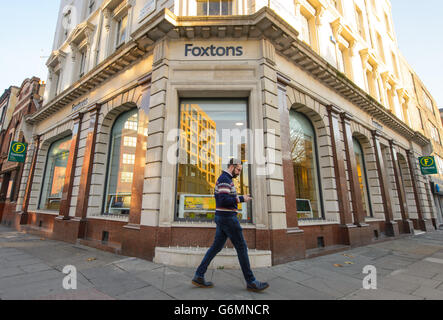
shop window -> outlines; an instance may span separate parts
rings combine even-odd
[[[320,178],[318,168],[318,158],[317,151],[315,130],[308,118],[301,113],[291,110],[290,113],[290,145],[292,158],[297,198],[296,202],[297,206],[298,217],[302,220],[315,219],[323,219],[321,207],[320,182]]]
[[[238,195],[250,194],[250,168],[247,161],[246,147],[248,143],[248,138],[246,132],[248,120],[247,115],[247,102],[240,100],[187,100],[181,100],[180,111],[180,132],[190,132],[189,135],[180,134],[180,139],[187,139],[180,142],[178,171],[177,178],[177,198],[176,219],[182,221],[213,221],[216,208],[214,194],[215,184],[231,157],[243,160],[243,170],[241,176],[234,180]],[[239,204],[239,219],[244,222],[251,222],[251,210],[250,203]],[[189,130],[189,117],[200,120],[195,121],[196,130]],[[198,146],[191,141],[203,141]]]
[[[196,0],[197,4],[197,15],[200,16],[223,15],[232,15],[233,13],[233,0]]]
[[[71,136],[70,136],[53,143],[49,149],[42,188],[43,187],[40,201],[39,208],[45,210],[52,210],[57,211],[59,210],[64,186],[66,169],[68,161],[70,147],[71,145]]]
[[[130,210],[132,187],[134,176],[133,175],[136,157],[137,137],[140,132],[145,137],[144,146],[147,141],[147,135],[144,134],[147,123],[139,123],[140,120],[137,107],[124,113],[118,117],[114,124],[111,132],[110,153],[108,167],[105,202],[104,215],[128,215]]]
[[[365,212],[365,217],[372,217],[372,211],[370,203],[370,195],[368,187],[368,181],[367,177],[366,166],[364,158],[364,153],[360,143],[356,138],[353,138],[353,143],[356,161],[358,177],[363,204],[363,208]]]

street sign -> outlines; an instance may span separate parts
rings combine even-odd
[[[427,157],[421,157],[419,158],[420,168],[423,175],[427,175],[438,174],[438,171],[434,156],[429,156]]]
[[[13,141],[9,152],[8,161],[13,162],[15,162],[24,163],[25,161],[28,145],[29,144],[25,143],[17,142]]]

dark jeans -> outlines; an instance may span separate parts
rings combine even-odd
[[[217,254],[223,249],[228,238],[230,239],[236,249],[240,265],[247,284],[254,282],[255,278],[251,270],[248,254],[248,248],[245,240],[243,236],[243,231],[236,215],[229,215],[217,214],[215,217],[215,222],[217,226],[215,238],[213,245],[208,251],[196,272],[196,275],[200,277],[204,277],[208,267]]]

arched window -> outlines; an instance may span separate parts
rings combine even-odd
[[[68,136],[53,143],[49,148],[45,172],[43,182],[42,194],[40,200],[39,209],[59,211],[65,180],[65,174],[69,156],[69,152],[71,144],[71,136]]]
[[[372,212],[370,202],[370,196],[368,186],[368,182],[367,178],[366,169],[363,150],[358,140],[354,136],[353,141],[354,149],[357,167],[358,176],[360,188],[361,193],[363,202],[363,209],[364,207],[366,217],[372,217]]]
[[[104,213],[106,215],[128,215],[130,210],[132,188],[134,168],[136,157],[137,138],[139,129],[139,120],[138,109],[136,108],[124,113],[118,117],[113,126],[111,134],[109,159],[107,175],[106,191]],[[144,132],[144,136],[147,137],[147,125],[143,126]],[[146,149],[147,140],[145,140],[143,148]]]
[[[318,168],[318,161],[315,130],[307,117],[297,111],[290,110],[290,143],[293,164],[295,183],[297,198],[297,210],[299,219],[323,219],[321,205],[320,182]]]

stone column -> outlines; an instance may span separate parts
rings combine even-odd
[[[90,118],[88,131],[86,139],[86,144],[80,181],[79,191],[76,208],[75,216],[75,220],[80,223],[79,229],[78,238],[84,238],[87,212],[91,180],[94,159],[98,122],[101,106],[95,103],[88,111],[90,114]]]
[[[334,161],[334,166],[340,215],[340,226],[342,230],[342,242],[349,245],[361,242],[357,233],[358,231],[357,226],[353,224],[352,215],[346,176],[345,167],[344,146],[340,132],[339,118],[341,110],[331,104],[327,108],[329,121],[333,155]]]
[[[363,199],[362,199],[356,160],[350,121],[352,120],[352,115],[346,112],[341,114],[344,140],[345,145],[349,180],[350,180],[351,196],[353,207],[354,224],[359,227],[359,231],[360,235],[358,245],[364,245],[372,242],[372,238],[371,231],[368,224],[365,221],[365,217],[363,203]]]
[[[38,154],[40,146],[40,136],[36,136],[35,138],[34,136],[34,143],[35,147],[33,156],[30,169],[29,172],[28,179],[25,191],[23,202],[22,209],[20,213],[20,224],[25,224],[27,223],[27,219],[29,202],[31,196],[31,192],[33,181],[35,170]]]
[[[398,224],[394,221],[393,217],[393,213],[391,199],[389,192],[389,187],[387,179],[387,173],[383,157],[379,139],[379,134],[376,129],[372,132],[374,148],[374,152],[376,157],[376,161],[379,180],[385,216],[385,232],[387,236],[395,237],[399,235],[399,229]]]
[[[61,199],[59,215],[57,219],[69,220],[69,215],[71,200],[73,186],[74,180],[76,163],[77,159],[78,149],[79,139],[80,141],[81,123],[83,118],[83,114],[77,113],[74,117],[74,123],[72,131],[72,136],[67,165],[66,169],[64,186]]]
[[[414,233],[413,223],[409,218],[408,206],[404,189],[403,180],[400,171],[397,157],[397,153],[395,149],[393,140],[389,141],[391,152],[392,158],[392,162],[394,170],[396,185],[400,206],[403,223],[402,228],[404,233]]]
[[[136,161],[134,166],[132,190],[129,219],[128,222],[128,226],[140,226],[144,183],[144,176],[146,163],[147,141],[146,133],[148,129],[148,117],[150,97],[151,92],[149,87],[143,92],[142,105],[145,101],[147,105],[139,107],[138,118],[138,129],[136,149],[135,157]],[[150,79],[148,79],[146,84],[150,85]]]
[[[139,122],[134,167],[131,200],[128,224],[123,227],[124,238],[122,236],[122,252],[126,255],[151,258],[148,252],[153,249],[145,249],[155,244],[152,240],[154,232],[142,230],[141,221],[141,216],[143,208],[143,196],[145,189],[145,176],[147,149],[147,138],[145,135],[145,130],[149,130],[148,121],[148,116],[150,108],[150,100],[151,92],[150,88],[151,82],[151,76],[144,77],[140,85],[146,86],[141,101],[141,105],[138,106],[138,112]],[[150,237],[145,237],[150,232]],[[143,245],[139,244],[143,241]]]
[[[296,202],[297,196],[295,186],[294,170],[291,149],[291,140],[289,122],[289,111],[286,102],[286,90],[284,86],[280,84],[279,89],[279,104],[281,135],[282,163],[285,194],[286,212],[286,219],[288,228],[293,228],[299,230],[298,217]]]

